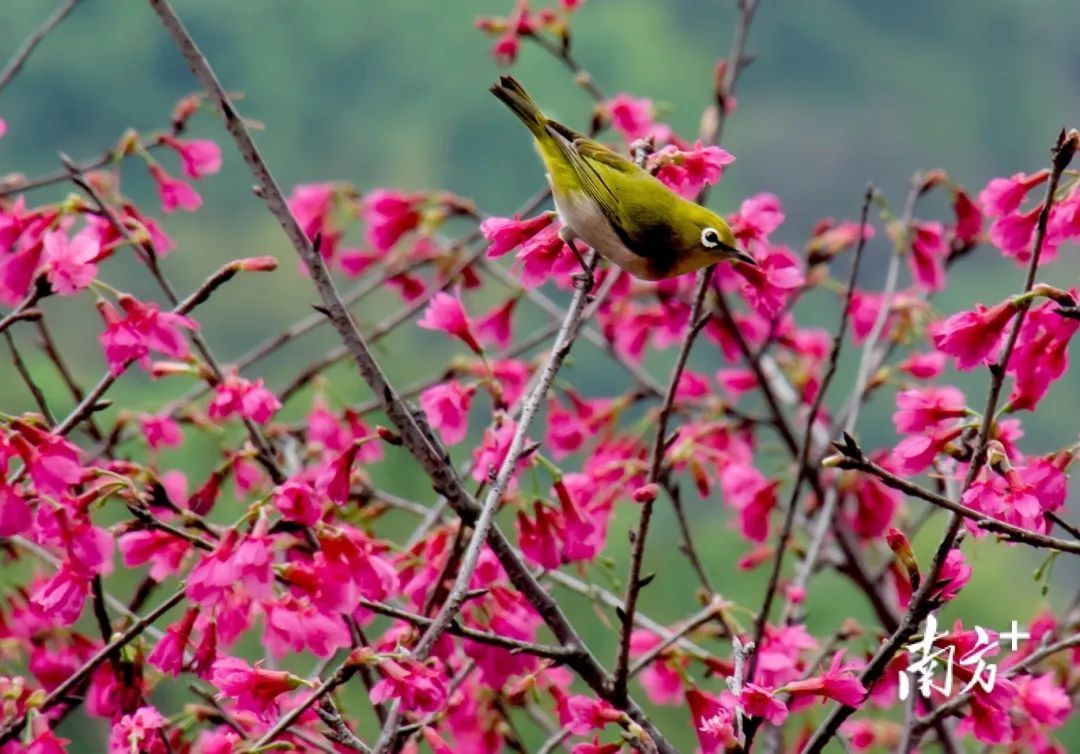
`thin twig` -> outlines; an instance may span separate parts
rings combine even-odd
[[[32,33],[28,36],[9,62],[0,73],[0,92],[8,85],[18,73],[36,48],[52,30],[56,28],[78,4],[79,0],[67,0],[62,4]]]
[[[855,290],[866,240],[866,226],[869,209],[876,189],[871,185],[866,188],[860,215],[860,234],[851,265],[844,305],[832,344],[825,372],[809,411],[800,445],[801,450],[797,462],[796,478],[791,491],[778,540],[762,607],[758,613],[754,629],[753,641],[756,646],[761,646],[772,603],[777,593],[784,555],[792,529],[803,485],[808,473],[814,441],[814,428],[827,391],[837,370],[840,354],[846,333]],[[759,653],[750,656],[747,672],[747,682],[753,682]],[[748,730],[748,739],[753,737]]]
[[[694,300],[691,310],[688,329],[671,372],[663,402],[656,420],[656,430],[652,447],[647,478],[649,483],[655,483],[660,479],[666,446],[667,428],[674,406],[676,394],[692,348],[697,336],[707,320],[702,315],[713,271],[711,265],[699,273]],[[621,621],[619,649],[614,677],[613,692],[617,700],[626,696],[629,667],[630,643],[638,597],[643,586],[641,572],[646,542],[655,500],[648,500],[642,504],[638,527],[632,535],[632,551],[625,600],[620,617]]]
[[[55,420],[44,394],[27,367],[15,342],[10,333],[5,331],[3,335],[6,341],[12,360],[13,365],[32,396],[36,404],[49,426],[55,425]]]

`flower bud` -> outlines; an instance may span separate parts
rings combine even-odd
[[[399,446],[403,445],[403,439],[400,434],[382,425],[378,425],[376,428],[376,432],[379,438],[390,445]]]
[[[138,133],[133,129],[128,129],[122,135],[114,151],[114,156],[119,157],[125,157],[134,154],[138,151],[140,145]]]
[[[277,269],[278,265],[278,261],[273,256],[261,256],[237,260],[232,263],[233,268],[238,271],[272,271]]]
[[[658,485],[654,483],[649,483],[638,487],[632,492],[632,497],[635,502],[643,504],[652,502],[657,498],[659,491]]]
[[[921,579],[916,558],[909,540],[905,534],[896,528],[891,528],[885,533],[887,544],[894,553],[899,563],[905,570],[913,590],[917,590]]]

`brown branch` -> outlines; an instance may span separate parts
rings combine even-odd
[[[16,308],[0,319],[0,333],[4,333],[11,326],[19,321],[30,321],[39,320],[42,316],[42,311],[34,307],[48,289],[41,285],[37,280],[34,287],[23,301],[18,304]]]
[[[514,653],[521,653],[559,661],[571,659],[576,655],[575,651],[559,646],[548,645],[518,640],[487,631],[481,631],[463,626],[452,620],[445,628],[446,633],[465,638],[481,643],[506,649]],[[405,621],[420,628],[429,628],[435,621],[431,618],[394,607],[390,605],[361,598],[359,604],[364,608],[383,615]]]
[[[259,751],[271,743],[297,721],[301,715],[335,689],[348,681],[355,672],[355,667],[343,663],[328,679],[319,684],[313,692],[301,702],[286,713],[256,741],[249,746],[247,750],[255,752]]]
[[[870,474],[882,481],[885,485],[911,496],[918,498],[962,517],[973,520],[980,528],[1000,535],[1009,541],[1022,543],[1038,548],[1054,550],[1074,554],[1080,554],[1080,541],[1062,539],[1042,534],[990,517],[984,513],[897,476],[862,456],[857,458],[845,458],[838,462],[839,468],[855,470]]]
[[[9,62],[0,73],[0,92],[4,89],[20,71],[37,46],[42,42],[47,35],[61,23],[74,8],[80,0],[66,0],[32,33],[28,36]]]
[[[54,341],[44,319],[40,318],[36,324],[41,341],[41,348],[53,363],[58,373],[76,402],[81,401],[85,396],[85,392],[68,367]],[[87,428],[92,438],[98,442],[103,442],[105,438],[92,416],[87,422]]]
[[[49,426],[55,425],[55,419],[49,407],[44,394],[27,367],[15,342],[10,333],[5,331],[3,335],[11,355],[13,365],[32,396],[36,404]]]

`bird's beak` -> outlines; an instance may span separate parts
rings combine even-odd
[[[738,261],[754,267],[758,266],[756,260],[747,252],[730,245],[722,244],[721,248],[728,252],[735,261]]]

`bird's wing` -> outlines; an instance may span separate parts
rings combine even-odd
[[[604,207],[604,212],[613,230],[627,248],[638,256],[653,258],[670,253],[672,229],[669,224],[660,220],[661,210],[669,198],[670,191],[654,177],[629,159],[589,139],[582,138],[574,142],[578,152],[619,200],[609,207]],[[644,204],[654,211],[643,211],[642,197],[648,197]]]
[[[649,259],[669,252],[671,228],[667,223],[646,220],[650,213],[640,212],[634,197],[644,193],[648,195],[651,204],[661,205],[669,191],[646,171],[627,158],[557,122],[548,120],[548,128],[584,190],[596,203],[608,221],[612,229],[629,251]]]
[[[549,121],[548,128],[563,155],[585,193],[596,203],[609,218],[616,214],[618,201],[615,193],[598,170],[596,165],[582,154],[578,146],[585,138],[558,123]]]

